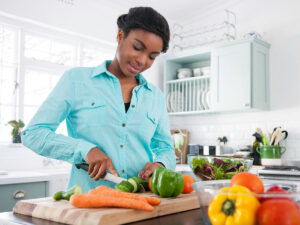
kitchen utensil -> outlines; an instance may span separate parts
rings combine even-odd
[[[46,224],[51,224],[52,222],[46,220],[58,222],[61,224],[75,224],[94,225],[125,224],[148,219],[171,214],[177,213],[199,208],[199,204],[195,192],[187,194],[183,194],[176,198],[161,198],[160,205],[154,206],[154,212],[148,212],[141,210],[121,208],[112,207],[90,208],[75,208],[70,205],[69,201],[54,201],[52,197],[35,199],[31,199],[18,201],[13,209],[14,213],[30,216],[30,220],[35,221],[35,218],[46,219],[42,222]],[[160,198],[156,195],[150,192],[145,194],[139,194],[142,195]],[[158,221],[163,221],[160,217]],[[33,224],[43,224],[37,222]]]
[[[277,127],[273,133],[273,135],[274,139],[270,141],[270,145],[277,145],[281,137],[281,132],[282,132],[280,127]],[[277,144],[274,143],[277,142]]]
[[[278,145],[280,140],[281,140],[282,136],[282,135],[281,131],[277,133],[276,136],[274,143],[274,145]]]
[[[106,180],[107,180],[117,184],[121,183],[122,181],[126,181],[126,179],[116,176],[110,173],[106,173],[106,175],[101,179]],[[76,168],[78,169],[82,168],[81,169],[88,171],[89,167],[89,165],[87,164],[75,164]]]
[[[281,142],[287,138],[288,134],[289,133],[285,130],[284,130],[280,133],[282,134],[278,144],[280,145]]]
[[[196,192],[199,201],[202,218],[204,225],[211,225],[211,223],[208,214],[208,208],[209,206],[215,198],[215,196],[219,194],[223,194],[228,195],[228,192],[220,192],[220,189],[226,187],[230,187],[230,180],[222,180],[218,181],[208,181],[202,182],[204,181],[195,182],[192,186]],[[245,197],[253,196],[259,199],[270,198],[274,199],[275,198],[281,198],[293,199],[296,205],[300,206],[299,200],[300,196],[299,184],[290,184],[285,181],[263,180],[264,189],[267,190],[273,186],[277,185],[289,192],[281,194],[278,197],[278,194],[273,194],[267,193],[269,194],[261,193],[257,194],[253,193],[249,194],[245,194]]]

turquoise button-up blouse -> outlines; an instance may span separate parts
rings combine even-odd
[[[122,178],[137,176],[147,162],[162,162],[166,168],[174,170],[176,162],[172,139],[170,133],[168,118],[164,96],[160,89],[152,85],[140,74],[136,75],[139,83],[133,90],[129,109],[126,114],[119,80],[106,69],[111,61],[106,61],[97,67],[84,67],[74,68],[65,72],[56,86],[34,116],[22,134],[22,141],[24,145],[43,156],[66,161],[72,164],[71,173],[67,189],[76,184],[81,185],[85,192],[100,185],[115,187],[113,183],[100,179],[96,181],[89,177],[87,171],[75,168],[75,163],[83,163],[89,151],[97,145],[112,161],[115,168]],[[68,136],[55,133],[57,126],[66,119]]]

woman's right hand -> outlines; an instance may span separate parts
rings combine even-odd
[[[88,153],[86,157],[86,162],[89,164],[89,168],[88,173],[91,178],[96,181],[105,176],[107,169],[111,173],[116,176],[120,176],[115,169],[112,162],[111,158],[110,158],[103,152],[97,147],[93,147]]]

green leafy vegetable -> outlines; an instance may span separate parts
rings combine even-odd
[[[213,158],[213,159],[211,163],[207,158],[199,158],[195,157],[192,161],[193,170],[195,175],[202,180],[215,180],[226,179],[230,179],[236,174],[240,172],[247,171],[247,170],[243,161],[241,160],[222,159],[218,158]]]

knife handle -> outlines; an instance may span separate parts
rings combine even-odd
[[[87,164],[75,164],[76,168],[79,169],[81,168],[82,169],[86,171],[90,170],[89,169],[89,165]]]

